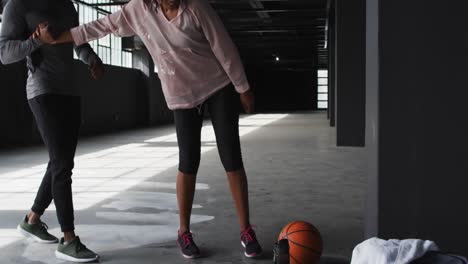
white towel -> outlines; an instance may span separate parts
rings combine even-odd
[[[436,244],[432,241],[427,241],[415,239],[399,240],[388,240],[388,241],[376,238],[372,238],[365,241],[354,248],[351,264],[407,264],[421,257],[430,251],[437,251],[439,250]]]

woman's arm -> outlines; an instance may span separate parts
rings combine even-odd
[[[136,18],[133,13],[138,12],[136,3],[142,0],[132,0],[120,10],[103,18],[91,22],[74,28],[69,31],[64,32],[56,41],[55,44],[74,42],[75,45],[79,46],[83,44],[106,36],[107,35],[112,33],[117,36],[122,37],[136,35],[136,31],[134,28]]]
[[[239,93],[244,93],[250,89],[243,65],[236,47],[224,26],[220,18],[213,8],[210,5],[207,0],[195,0],[194,3],[194,13],[215,55]]]

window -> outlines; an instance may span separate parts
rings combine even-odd
[[[318,96],[317,94],[318,102],[318,106],[317,104],[318,109],[327,109],[328,107],[328,70],[318,70]]]
[[[100,39],[90,42],[91,47],[94,49],[105,64],[129,68],[133,68],[132,57],[132,53],[127,51],[122,51],[122,42],[121,38],[116,37],[112,34]],[[79,15],[79,23],[84,24],[106,16],[107,12],[112,13],[119,10],[121,6],[101,6],[97,9],[80,3],[75,3],[75,7]],[[85,0],[84,2],[93,4],[96,3],[109,3],[109,0]]]

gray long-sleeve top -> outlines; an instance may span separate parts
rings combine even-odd
[[[72,44],[46,45],[39,40],[30,37],[40,23],[48,21],[51,34],[57,37],[63,32],[79,25],[78,15],[72,2],[68,0],[9,0],[4,8],[2,26],[0,34],[0,61],[4,64],[14,63],[26,59],[28,67],[27,98],[30,99],[43,94],[80,95],[73,84],[73,48],[82,62],[89,65],[100,60],[88,43],[77,47]]]

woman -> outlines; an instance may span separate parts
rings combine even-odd
[[[190,218],[194,196],[196,177],[200,160],[200,137],[203,118],[203,109],[207,106],[215,130],[220,157],[227,174],[230,187],[237,211],[241,229],[241,243],[247,257],[255,257],[261,254],[262,249],[250,224],[249,219],[248,184],[242,161],[238,127],[239,116],[236,99],[235,91],[239,92],[241,102],[247,113],[252,113],[254,105],[254,96],[250,89],[243,66],[236,48],[218,16],[206,0],[132,0],[119,11],[101,19],[73,29],[61,35],[55,43],[73,42],[77,45],[103,37],[111,33],[121,37],[137,35],[141,38],[151,54],[158,68],[165,98],[169,108],[174,112],[180,159],[177,181],[177,194],[180,218],[180,228],[178,234],[178,243],[185,258],[196,258],[201,254],[193,239],[190,229]]]

